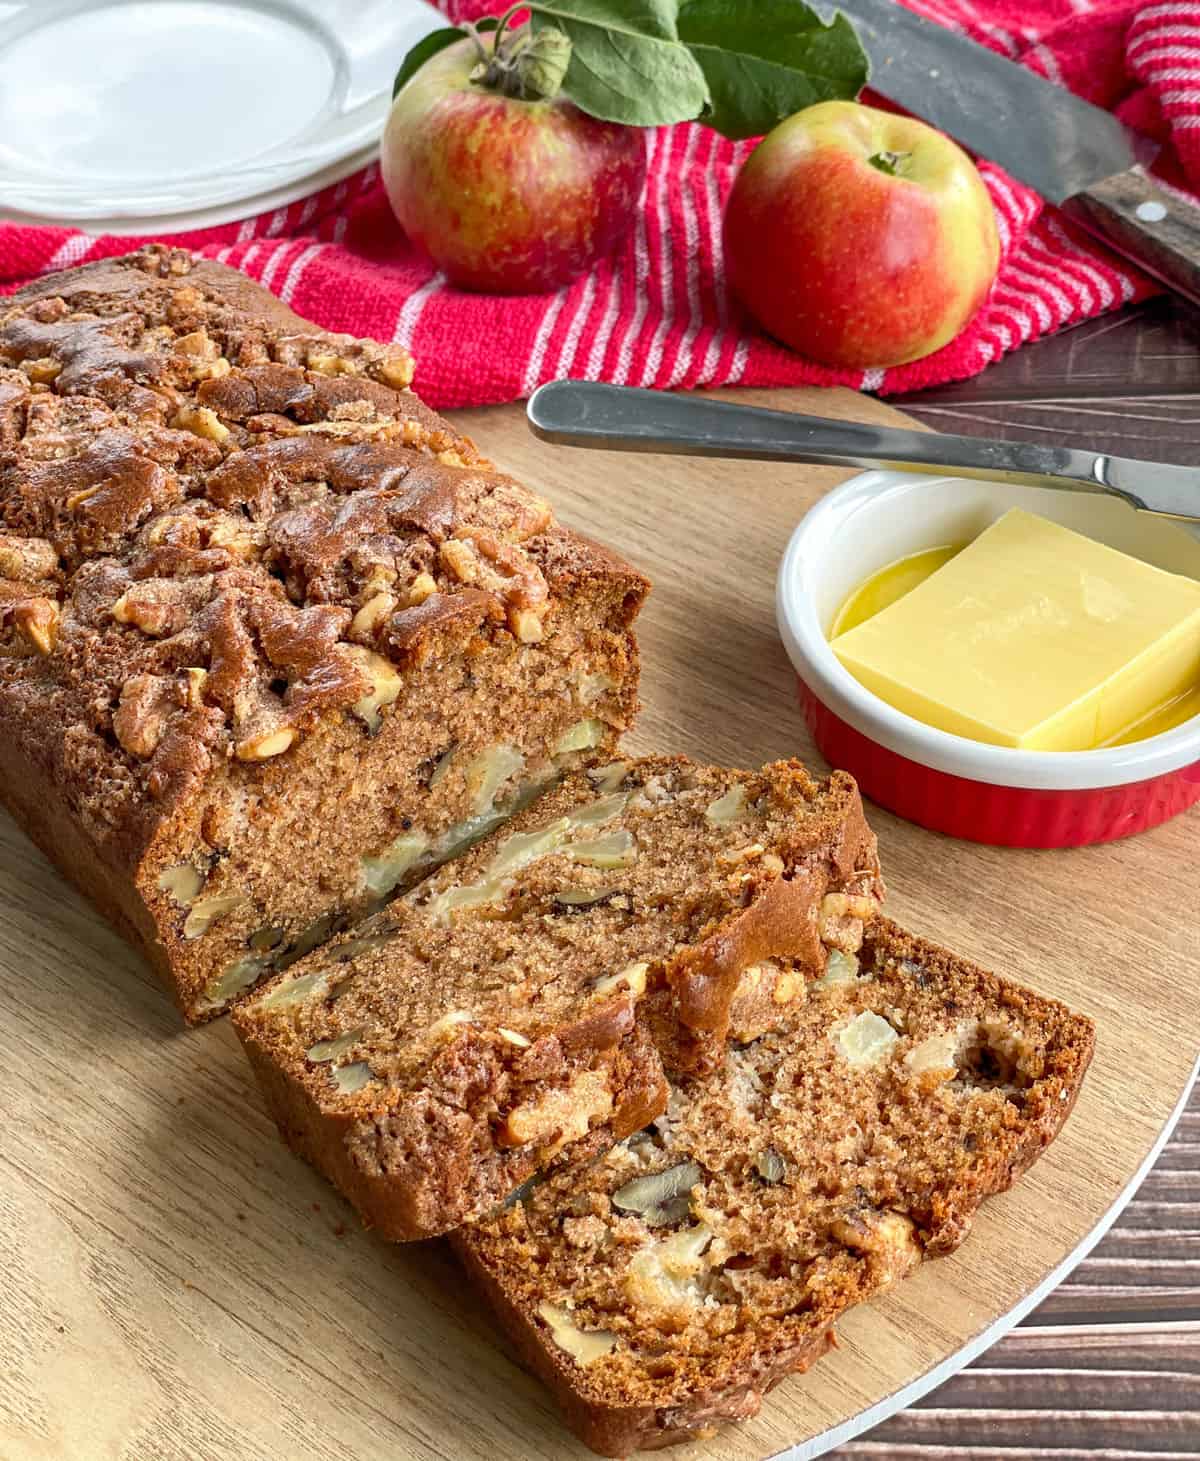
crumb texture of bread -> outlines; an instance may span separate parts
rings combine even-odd
[[[139,253],[46,277],[0,303],[0,793],[29,833],[164,973],[189,1019],[208,1017],[463,846],[566,768],[610,754],[637,711],[638,660],[631,627],[648,585],[627,563],[556,524],[548,503],[499,471],[411,391],[412,361],[400,347],[318,331],[239,273],[156,245]]]
[[[293,966],[238,1009],[234,1021],[285,1137],[334,1181],[384,1237],[408,1239],[433,1235],[489,1211],[537,1171],[585,1159],[647,1124],[666,1105],[666,1073],[718,1064],[731,1029],[740,1038],[789,1025],[807,979],[823,975],[830,960],[853,958],[882,895],[875,848],[852,780],[840,775],[818,783],[795,761],[748,773],[659,757],[618,761],[569,776],[524,811],[367,922]]]
[[[926,1257],[947,1253],[965,1239],[981,1200],[1010,1186],[1054,1138],[1072,1109],[1094,1047],[1090,1021],[904,932],[882,916],[870,924],[859,953],[834,957],[820,979],[805,984],[788,1028],[731,1049],[721,1070],[674,1081],[664,1115],[586,1166],[546,1176],[497,1214],[454,1235],[454,1245],[528,1362],[554,1390],[579,1436],[601,1454],[618,1456],[711,1434],[713,1426],[756,1413],[764,1394],[787,1374],[805,1370],[827,1349],[835,1322],[847,1308],[884,1291]]]

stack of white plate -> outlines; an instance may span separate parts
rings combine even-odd
[[[370,161],[390,103],[393,78],[409,46],[447,21],[424,0],[31,0],[27,3],[0,3],[0,218],[122,234],[202,228],[270,211],[338,181]]]

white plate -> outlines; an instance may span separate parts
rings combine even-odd
[[[373,144],[363,150],[283,187],[221,205],[169,214],[81,218],[60,216],[53,219],[0,206],[0,222],[14,222],[34,225],[79,228],[91,234],[124,236],[161,235],[191,232],[266,214],[336,184],[366,166],[378,155],[378,148]]]
[[[223,210],[225,218],[256,211],[259,195],[310,192],[314,175],[360,155],[377,140],[389,105],[392,80],[408,47],[446,19],[423,0],[38,0],[0,9],[0,195],[9,214],[86,226],[123,221],[125,233],[149,221]]]

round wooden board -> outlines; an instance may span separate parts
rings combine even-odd
[[[149,972],[5,821],[0,823],[0,1408],[0,1454],[8,1461],[150,1461],[177,1457],[209,1461],[508,1460],[586,1456],[560,1424],[546,1393],[514,1363],[442,1244],[387,1246],[361,1230],[341,1200],[278,1143],[226,1021],[187,1033]],[[1097,1056],[1075,1113],[1058,1142],[1014,1191],[990,1202],[962,1250],[920,1270],[883,1301],[846,1316],[837,1351],[774,1391],[756,1419],[677,1454],[726,1460],[818,1454],[922,1392],[992,1340],[1087,1250],[1147,1165],[1189,1083],[1200,1041],[1196,812],[1134,841],[1067,853],[1014,852],[951,842],[874,812],[895,917],[1092,1015],[1098,1026]],[[775,565],[798,515],[845,473],[558,451],[530,439],[516,407],[474,414],[468,424],[490,453],[552,498],[564,519],[623,550],[657,581],[643,621],[645,712],[633,745],[749,764],[791,753],[818,762],[796,709],[791,672],[774,633],[772,599]],[[876,421],[898,419],[887,407],[842,393],[774,392],[742,398]]]

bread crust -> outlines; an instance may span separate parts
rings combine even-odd
[[[114,301],[131,310],[139,307],[160,279],[173,277],[193,283],[221,299],[233,309],[296,333],[317,336],[323,334],[322,328],[296,314],[286,303],[246,275],[224,265],[160,245],[145,251],[96,261],[39,276],[9,297],[14,303],[63,298],[74,309],[84,311],[109,309]],[[140,262],[148,257],[161,267],[143,269]]]
[[[416,1241],[438,1235],[499,1205],[529,1174],[527,1155],[517,1152],[506,1155],[493,1149],[491,1136],[471,1114],[455,1110],[434,1092],[368,1113],[333,1113],[318,1104],[309,1088],[290,1079],[262,1042],[239,1032],[271,1113],[290,1148],[324,1174],[353,1205],[365,1225],[388,1241]],[[611,1118],[596,1126],[564,1152],[561,1162],[587,1161],[651,1121],[665,1106],[668,1091],[658,1056],[644,1026],[632,1022],[615,1044],[601,1047],[591,1068],[605,1071],[613,1089],[614,1109]],[[403,1166],[403,1177],[362,1160],[358,1154],[383,1132],[391,1160]]]
[[[340,923],[361,912],[329,815],[298,816],[288,839],[328,862],[288,904],[286,868],[279,868],[274,898],[236,883],[269,863],[270,829],[250,827],[257,807],[286,805],[290,785],[393,773],[397,821],[430,807],[434,842],[455,814],[419,785],[419,749],[389,721],[422,715],[422,699],[465,698],[486,672],[528,733],[521,753],[529,771],[563,733],[537,680],[599,674],[611,683],[591,713],[604,719],[603,755],[636,715],[638,663],[632,625],[649,585],[630,565],[556,524],[548,504],[500,472],[407,388],[413,363],[400,348],[323,332],[237,271],[158,245],[139,252],[47,276],[0,302],[0,725],[9,743],[0,765],[0,796],[31,837],[165,976],[188,1019],[208,1018],[225,1005],[204,992],[225,969],[246,964],[246,940],[268,924],[301,945],[326,917]],[[195,937],[181,932],[190,908],[162,891],[158,880],[172,868],[200,879],[208,895],[246,907]],[[388,827],[362,825],[360,854],[374,855]],[[240,872],[229,860],[228,833],[240,825],[246,847]],[[342,884],[333,903],[320,903],[320,881]]]
[[[832,1327],[773,1355],[753,1377],[731,1377],[728,1382],[690,1395],[685,1404],[671,1406],[614,1404],[585,1397],[578,1388],[578,1372],[571,1358],[546,1340],[545,1330],[525,1307],[516,1301],[470,1239],[469,1228],[450,1234],[453,1250],[473,1283],[491,1307],[501,1330],[523,1365],[534,1373],[552,1392],[567,1426],[593,1451],[603,1457],[626,1458],[637,1452],[663,1449],[711,1438],[723,1424],[748,1419],[759,1413],[763,1397],[789,1375],[804,1373],[829,1350],[835,1339]]]

